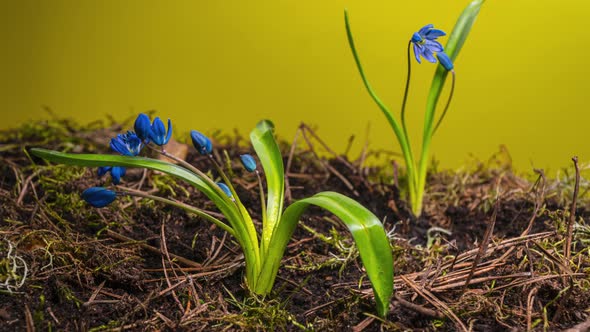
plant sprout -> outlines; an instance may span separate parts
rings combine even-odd
[[[457,21],[445,47],[440,44],[436,39],[446,35],[444,31],[436,29],[432,24],[428,24],[412,35],[408,43],[407,53],[408,63],[407,77],[400,115],[400,122],[395,118],[393,113],[381,100],[373,90],[366,77],[357,52],[351,30],[347,11],[345,11],[345,25],[349,44],[358,70],[367,91],[386,117],[395,134],[402,151],[406,168],[409,199],[415,217],[421,214],[430,154],[430,150],[432,138],[446,114],[453,96],[455,84],[455,72],[453,62],[458,55],[485,0],[473,0],[464,10]],[[428,96],[425,114],[422,144],[422,149],[418,161],[414,158],[405,119],[405,109],[408,96],[411,72],[410,48],[412,47],[416,61],[421,64],[421,57],[432,63],[440,62],[436,70]],[[434,122],[437,104],[449,71],[452,75],[451,89],[448,100],[436,124]]]
[[[376,216],[357,202],[339,193],[325,191],[295,202],[284,209],[284,171],[282,155],[274,136],[274,125],[268,120],[260,121],[249,136],[259,159],[266,178],[266,195],[255,158],[249,154],[241,155],[240,159],[246,171],[256,173],[261,197],[262,230],[257,230],[252,218],[236,193],[231,181],[212,154],[213,146],[210,139],[198,131],[190,131],[192,143],[200,154],[206,156],[220,178],[215,180],[189,163],[168,153],[163,146],[169,141],[172,127],[169,119],[167,132],[159,117],[151,125],[148,115],[140,114],[135,123],[135,130],[119,135],[111,140],[111,148],[122,156],[94,154],[72,154],[42,149],[32,149],[31,153],[47,160],[59,163],[92,167],[101,167],[101,176],[110,170],[113,184],[117,184],[125,172],[125,167],[145,168],[162,172],[186,181],[213,201],[226,219],[221,220],[198,208],[181,202],[118,186],[112,189],[93,187],[86,190],[81,196],[92,206],[99,208],[109,205],[120,196],[133,196],[151,199],[181,208],[215,224],[235,238],[243,251],[245,259],[245,280],[250,292],[266,296],[271,291],[287,245],[301,216],[311,204],[327,210],[340,218],[352,234],[373,289],[378,315],[385,317],[389,308],[389,301],[393,291],[393,261],[389,242],[382,224]],[[177,164],[137,156],[145,146],[175,161]]]

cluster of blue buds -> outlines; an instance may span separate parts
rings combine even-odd
[[[436,39],[447,34],[443,30],[435,29],[433,24],[428,24],[413,34],[410,41],[412,44],[415,57],[418,63],[421,63],[421,57],[432,63],[437,63],[437,57],[441,65],[448,71],[453,70],[454,66],[451,60],[445,52],[444,54],[444,48]]]
[[[167,131],[164,124],[158,116],[151,122],[147,114],[139,114],[134,124],[134,131],[129,131],[124,134],[118,134],[117,137],[111,139],[110,146],[113,151],[125,156],[137,156],[141,151],[143,147],[151,143],[160,146],[167,144],[171,138],[172,130],[172,126],[169,118]],[[113,202],[118,194],[114,191],[103,187],[93,187],[83,191],[82,198],[94,207],[101,208],[106,206]],[[197,151],[202,155],[211,155],[213,150],[212,141],[205,135],[193,129],[190,133],[192,142]],[[104,166],[98,168],[98,176],[101,177],[110,172],[113,184],[119,184],[126,171],[126,167],[112,166]],[[257,172],[257,164],[255,158],[248,154],[244,154],[239,157],[246,171],[251,172]],[[219,187],[230,199],[234,199],[231,191],[227,184],[222,182],[216,182]]]
[[[168,129],[158,116],[150,124],[150,117],[142,113],[136,119],[134,126],[135,131],[129,131],[123,134],[119,134],[110,140],[110,147],[113,151],[125,156],[137,156],[145,145],[152,143],[162,146],[168,143],[172,134],[172,125],[170,119],[168,119]],[[102,207],[106,206],[115,200],[117,194],[113,191],[102,187],[92,187],[83,192],[82,198],[94,207]],[[116,185],[120,183],[121,179],[126,173],[126,168],[118,166],[104,166],[98,168],[97,176],[101,177],[110,172],[112,183]]]

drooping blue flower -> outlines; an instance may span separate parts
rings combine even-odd
[[[114,191],[107,189],[103,187],[92,187],[85,190],[82,194],[82,198],[88,203],[94,207],[99,208],[105,207],[114,201],[116,197],[116,193]]]
[[[134,124],[134,128],[137,135],[141,140],[147,143],[149,140],[152,134],[152,127],[150,123],[150,119],[148,115],[142,113],[140,114],[139,114]]]
[[[228,186],[225,183],[221,182],[217,182],[217,184],[222,190],[229,198],[232,198],[232,193]]]
[[[256,169],[257,165],[255,159],[249,154],[242,154],[244,155],[240,155],[240,157],[242,164],[247,171],[250,172],[254,172]]]
[[[153,122],[151,127],[150,138],[156,145],[161,146],[167,144],[171,137],[172,131],[171,119],[168,119],[168,130],[166,131],[164,124],[159,117],[156,117]]]
[[[116,138],[111,138],[110,146],[112,150],[126,156],[137,156],[140,152],[143,146],[141,138],[136,135],[133,131],[129,131],[125,134],[118,134]]]
[[[433,53],[441,52],[443,51],[443,47],[440,43],[436,41],[436,38],[447,35],[444,31],[432,28],[435,26],[432,24],[428,24],[412,35],[411,42],[413,45],[414,54],[416,59],[418,63],[421,63],[421,56],[431,63],[436,63],[436,59]]]
[[[197,150],[201,155],[204,155],[211,154],[212,150],[212,144],[210,139],[201,133],[195,130],[191,130],[191,137],[193,144]]]
[[[438,57],[439,62],[447,71],[451,71],[454,69],[454,65],[452,61],[445,52],[438,52],[436,55],[437,59]]]
[[[111,173],[112,181],[115,184],[119,184],[120,182],[121,177],[125,175],[126,171],[126,167],[114,166],[104,166],[98,168],[98,176],[101,177],[107,173],[109,172]]]

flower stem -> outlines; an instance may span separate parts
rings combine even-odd
[[[456,77],[455,70],[451,71],[452,75],[452,80],[450,94],[444,109],[440,117],[433,130],[432,136],[433,134],[433,137],[440,125],[448,110],[453,97],[455,88]]]
[[[405,112],[407,100],[409,92],[410,81],[411,75],[411,60],[410,55],[411,41],[408,42],[407,53],[407,76],[404,94],[401,109],[401,120],[404,133],[405,136],[409,138],[405,119]]]
[[[235,232],[231,227],[220,220],[212,216],[206,212],[202,210],[187,204],[157,196],[153,195],[140,191],[129,188],[121,187],[117,186],[118,192],[116,193],[125,195],[132,196],[154,200],[180,208],[188,212],[196,214],[198,216],[210,221],[221,228],[227,232],[231,235],[235,237]]]

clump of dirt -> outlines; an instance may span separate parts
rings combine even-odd
[[[354,161],[331,153],[308,127],[302,127],[302,138],[293,144],[281,142],[287,173],[287,202],[328,190],[340,192],[358,200],[383,220],[394,253],[395,293],[387,320],[375,318],[371,289],[350,236],[339,220],[319,209],[310,209],[304,216],[289,245],[272,294],[264,299],[248,294],[243,283],[243,257],[235,240],[221,229],[184,211],[148,200],[120,199],[106,208],[94,209],[79,198],[84,188],[109,183],[108,177],[98,178],[94,169],[49,164],[26,153],[32,146],[72,152],[108,152],[108,139],[130,125],[95,123],[85,127],[65,119],[53,119],[0,133],[0,330],[85,330],[96,331],[125,330],[353,330],[357,331],[400,330],[452,331],[457,330],[559,330],[588,322],[590,314],[589,201],[584,195],[579,196],[570,258],[564,256],[574,179],[571,172],[559,180],[548,180],[539,172],[529,176],[530,181],[514,174],[508,165],[496,158],[461,172],[433,172],[429,177],[424,212],[418,219],[412,216],[396,184],[405,180],[389,166],[368,167],[363,164],[370,150]],[[243,171],[237,156],[252,151],[240,135],[214,135],[217,160],[224,165],[223,149],[230,155],[234,187],[256,221],[261,219],[256,176]],[[205,210],[214,210],[214,205],[190,186],[160,174],[137,169],[128,171],[123,186],[177,199]],[[186,160],[205,172],[210,169],[209,161],[190,148]],[[582,194],[590,188],[587,182],[582,182]]]

